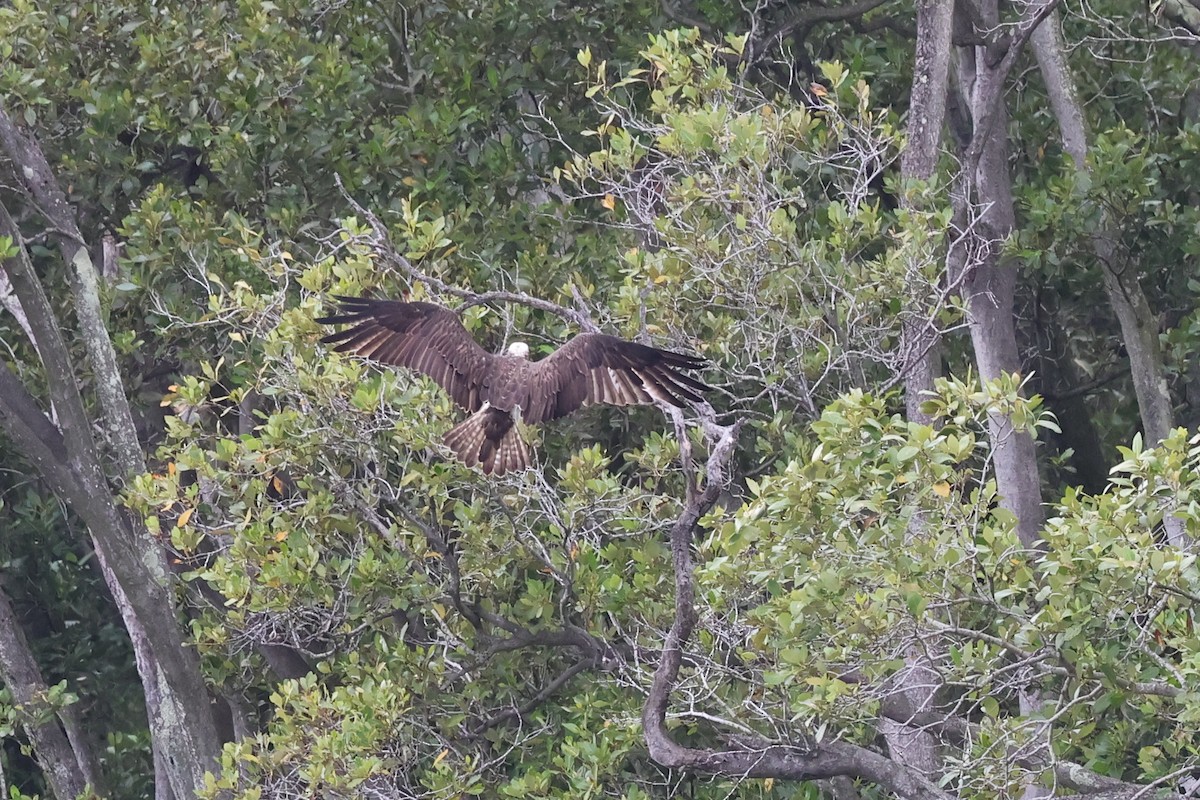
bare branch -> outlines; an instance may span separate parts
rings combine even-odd
[[[366,220],[373,230],[372,244],[379,253],[390,262],[400,268],[410,279],[427,285],[441,293],[461,298],[468,302],[461,309],[477,305],[496,302],[513,303],[548,312],[576,325],[586,332],[598,332],[599,329],[586,313],[520,292],[494,291],[479,293],[453,286],[437,278],[419,270],[392,245],[387,229],[375,214],[358,203],[345,188],[340,177],[335,175],[335,180],[344,197],[354,210]]]
[[[540,706],[561,689],[574,677],[584,671],[595,666],[597,662],[595,658],[586,658],[577,662],[548,683],[531,698],[520,706],[511,707],[481,721],[471,728],[468,735],[477,736],[491,728],[505,723],[514,718],[522,718]]]

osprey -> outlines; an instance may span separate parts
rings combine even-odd
[[[587,405],[602,403],[619,406],[660,402],[677,407],[704,399],[699,393],[711,388],[681,371],[703,368],[706,360],[595,333],[581,333],[549,356],[536,362],[528,361],[529,347],[521,341],[511,344],[504,355],[492,355],[479,346],[452,310],[432,303],[337,297],[340,313],[315,320],[322,324],[352,324],[350,328],[322,337],[322,343],[337,343],[336,350],[411,369],[432,377],[469,416],[445,435],[444,442],[467,466],[481,465],[485,474],[500,474],[529,467],[529,455],[516,422],[536,424],[568,415]]]

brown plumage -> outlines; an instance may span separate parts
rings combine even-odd
[[[432,303],[337,297],[341,313],[316,320],[322,324],[351,324],[349,328],[323,337],[322,342],[336,344],[335,351],[352,353],[387,364],[408,367],[431,377],[470,416],[446,434],[444,441],[464,463],[498,475],[530,466],[529,454],[515,422],[537,424],[571,414],[582,407],[602,403],[620,406],[660,402],[678,407],[703,400],[701,393],[711,388],[683,372],[704,367],[704,359],[635,343],[603,334],[580,333],[548,357],[534,363],[527,360],[528,347],[516,342],[505,355],[491,355],[478,345],[453,311]]]

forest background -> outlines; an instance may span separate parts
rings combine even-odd
[[[1192,791],[1200,784],[1200,572],[1196,567],[1200,317],[1200,7],[1193,2],[917,0],[610,3],[243,0],[193,4],[11,1],[0,8],[0,684],[0,794],[9,798],[663,797],[728,798],[1147,798]],[[710,403],[682,413],[598,409],[544,429],[537,470],[492,480],[449,460],[438,442],[456,413],[429,380],[335,356],[317,341],[330,294],[429,298],[455,307],[489,349],[523,337],[540,355],[589,326],[709,358]]]

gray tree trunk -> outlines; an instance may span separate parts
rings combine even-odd
[[[142,457],[129,454],[129,443],[137,447],[136,436],[121,444],[112,442],[118,474],[111,476],[103,469],[102,449],[93,436],[94,425],[79,394],[77,370],[64,343],[60,326],[23,246],[3,265],[35,334],[58,424],[51,424],[30,393],[10,369],[0,367],[0,423],[15,445],[26,454],[55,492],[88,527],[104,575],[133,642],[148,709],[151,737],[166,756],[162,762],[176,797],[191,797],[203,784],[205,773],[214,768],[221,748],[195,650],[187,646],[176,615],[171,578],[160,549],[143,525],[122,510],[112,489],[137,469]],[[47,198],[36,205],[43,210],[56,199],[44,182],[53,178],[35,146],[12,128],[12,122],[0,110],[0,139],[29,185],[30,194]],[[119,374],[100,357],[91,365],[95,383],[109,386],[98,391],[109,431],[125,427],[115,420],[129,414]],[[88,353],[111,351],[111,342],[98,317],[89,325],[84,312],[79,312],[84,340],[91,340]],[[10,235],[18,244],[23,239],[7,210],[0,204],[0,235]],[[92,268],[80,240],[70,260],[79,271]],[[97,289],[93,278],[75,276],[86,292]],[[18,159],[31,159],[28,170]]]
[[[1158,321],[1138,280],[1137,265],[1121,254],[1117,245],[1118,237],[1106,212],[1102,210],[1099,228],[1091,239],[1093,251],[1100,266],[1105,290],[1118,320],[1130,365],[1131,375],[1143,428],[1144,442],[1153,447],[1167,436],[1175,425],[1173,407],[1165,376],[1164,362],[1158,335]],[[1052,16],[1034,32],[1031,42],[1059,127],[1064,148],[1080,172],[1088,172],[1087,155],[1090,145],[1085,116],[1067,60],[1058,19]],[[1163,520],[1168,539],[1175,546],[1185,546],[1189,541],[1181,520],[1168,516]]]
[[[39,764],[54,796],[60,800],[72,800],[87,793],[89,789],[99,792],[100,782],[95,760],[84,737],[79,735],[77,721],[63,709],[55,711],[47,701],[49,688],[45,682],[5,592],[0,588],[0,678],[11,693]]]
[[[928,206],[928,183],[936,174],[945,119],[954,0],[923,0],[917,6],[917,40],[915,49],[914,70],[906,132],[907,142],[901,157],[901,172],[904,185],[901,204],[909,210]],[[942,767],[937,737],[903,721],[932,707],[940,681],[923,653],[914,649],[906,655],[906,667],[897,678],[895,690],[886,700],[880,727],[893,758],[933,779]],[[933,422],[921,409],[923,394],[933,389],[940,353],[935,333],[921,321],[930,311],[921,304],[920,279],[911,294],[908,318],[904,327],[905,350],[912,358],[905,366],[905,400],[908,419],[926,424]],[[920,517],[914,519],[907,535],[915,538],[923,535],[926,521]]]
[[[961,100],[972,122],[973,136],[965,156],[966,166],[956,198],[956,215],[963,232],[956,261],[965,274],[961,276],[968,307],[968,325],[981,379],[992,380],[1004,373],[1018,373],[1021,367],[1014,320],[1014,299],[1018,265],[1002,253],[1002,244],[1016,228],[1008,162],[1007,113],[1002,86],[1012,63],[1005,61],[993,67],[994,58],[988,46],[958,47],[957,69]],[[1026,547],[1037,547],[1044,518],[1034,442],[1030,434],[1016,431],[1008,417],[993,413],[988,420],[993,462],[1002,506],[1016,515],[1018,537]],[[989,0],[978,7],[984,25],[993,28],[1000,22],[996,0]]]
[[[1053,7],[1052,1],[1030,6],[1003,58],[988,38],[999,27],[1000,17],[998,0],[984,0],[976,6],[975,34],[983,37],[985,44],[959,48],[957,61],[960,92],[972,129],[964,159],[966,172],[957,196],[956,216],[964,226],[962,263],[972,342],[981,379],[992,381],[1003,374],[1021,372],[1021,362],[1015,330],[1014,299],[1018,273],[1016,262],[1003,254],[1003,245],[1016,228],[1008,154],[1008,118],[1004,91],[1006,78],[1021,48],[1020,35],[1030,36]],[[989,436],[1001,505],[1016,516],[1018,538],[1027,549],[1040,547],[1044,516],[1035,446],[1031,434],[1016,430],[1008,417],[997,413],[989,414]],[[1041,705],[1034,686],[1023,688],[1019,698],[1022,715],[1032,715]],[[1023,791],[1024,800],[1049,796],[1050,792],[1031,783]]]

